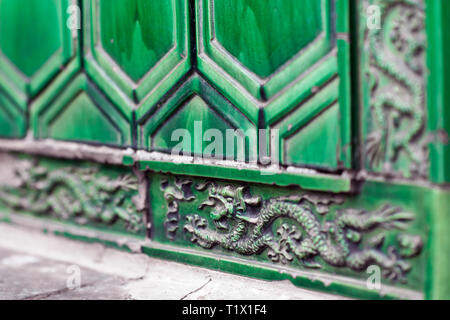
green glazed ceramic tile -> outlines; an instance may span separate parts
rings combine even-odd
[[[25,115],[20,107],[0,88],[0,138],[19,138],[24,137],[26,128]]]
[[[213,10],[214,32],[218,43],[234,57],[240,61],[244,66],[261,77],[266,77],[270,75],[312,42],[316,39],[323,30],[322,13],[323,2],[315,0],[293,1],[289,0],[271,1],[239,0],[214,0]]]
[[[363,141],[364,165],[367,170],[376,174],[418,179],[428,179],[430,170],[430,156],[429,143],[434,139],[427,127],[427,115],[426,76],[428,72],[426,55],[428,46],[426,31],[426,0],[412,2],[401,1],[391,6],[392,1],[374,0],[367,0],[360,3],[360,25],[361,75],[362,99],[364,111],[363,124],[364,136]],[[370,5],[380,9],[380,28],[369,28],[367,22],[368,18],[367,13]]]
[[[350,47],[347,39],[349,6],[341,1],[328,0],[312,1],[256,1],[236,0],[230,1],[208,0],[196,0],[197,44],[198,57],[197,62],[199,69],[209,82],[244,114],[261,128],[280,131],[280,150],[275,150],[283,164],[301,167],[315,167],[328,171],[333,171],[351,167],[351,101],[349,77],[350,73]],[[335,129],[322,136],[322,141],[329,138],[333,141],[325,154],[304,158],[289,153],[299,149],[313,155],[310,138],[298,131],[309,124],[304,121],[307,117],[297,116],[304,113],[302,109],[308,104],[316,111],[316,115],[310,117],[310,121],[336,103],[339,99],[337,116],[328,120],[328,124]],[[327,105],[321,105],[323,100],[334,99]],[[302,135],[301,139],[292,138],[293,134]],[[339,27],[339,39],[336,32]]]
[[[98,8],[100,17],[98,22],[101,31],[100,35],[102,47],[134,81],[138,81],[173,47],[175,42],[174,35],[174,27],[175,9],[172,1],[158,0],[151,1],[139,0],[122,0],[116,1],[104,0],[100,0]]]
[[[61,93],[57,91],[49,94],[53,94],[53,98],[46,97],[35,102],[32,107],[32,125],[36,138],[41,139],[51,138],[56,140],[77,141],[81,142],[112,145],[119,146],[130,146],[132,142],[131,135],[131,113],[125,114],[108,100],[104,96],[97,88],[94,84],[83,75],[77,75]]]
[[[21,1],[9,0],[0,0],[0,77],[5,83],[29,96],[34,96],[74,57],[77,49],[77,30],[68,29],[67,21],[70,17],[68,10],[73,1],[67,0],[25,0]]]
[[[437,132],[441,135],[440,139],[432,139],[430,147],[430,180],[436,183],[450,183],[450,145],[448,141],[450,130],[450,90],[448,89],[450,85],[450,62],[447,57],[450,55],[450,35],[447,31],[450,27],[450,3],[447,1],[438,1],[426,0],[426,28],[428,44],[427,53],[427,65],[429,69],[427,80],[427,97],[428,125],[431,132]]]
[[[0,0],[0,139],[22,139],[30,129],[38,145],[42,139],[77,142],[81,145],[105,145],[127,150],[120,167],[36,157],[12,157],[11,169],[0,168],[12,176],[0,185],[0,204],[4,210],[50,221],[148,239],[142,249],[145,254],[267,280],[289,280],[301,287],[362,298],[449,298],[449,191],[444,183],[450,182],[448,137],[449,127],[449,37],[450,5],[448,0],[85,0]],[[69,30],[67,23],[72,14],[69,5],[77,5],[82,11],[82,30]],[[368,267],[380,268],[382,291],[367,288]],[[241,136],[233,136],[234,147],[226,151],[228,131],[245,135],[251,130],[256,134],[246,138],[243,152],[238,146]],[[268,151],[280,160],[279,166],[270,166],[265,162]],[[58,232],[64,235],[87,241],[93,240],[81,233]],[[197,159],[177,157],[172,152],[181,145],[185,154]],[[272,135],[276,137],[274,146],[261,143]],[[118,245],[113,240],[98,238],[109,245]]]
[[[164,152],[170,154],[181,144],[181,150],[176,154],[207,156],[211,156],[224,161],[227,157],[244,162],[256,161],[257,146],[256,141],[256,129],[236,107],[232,105],[216,91],[204,80],[197,76],[193,76],[178,89],[163,105],[157,104],[142,114],[138,111],[137,115],[138,125],[138,144],[140,148]],[[232,151],[227,152],[227,137],[227,129],[237,134],[241,133],[237,139],[233,134],[234,147]],[[244,139],[244,150],[238,149],[240,138]],[[216,140],[218,136],[221,141]]]
[[[119,0],[115,1],[103,0],[83,0],[84,14],[84,42],[86,69],[95,82],[106,92],[130,109],[135,109],[146,100],[160,99],[190,68],[189,17],[187,0],[176,0],[172,1],[158,0],[153,1],[135,0]]]
[[[296,269],[307,272],[325,273],[361,280],[360,286],[365,287],[368,266],[379,267],[383,285],[424,293],[427,254],[426,250],[428,229],[424,228],[432,198],[424,189],[398,185],[385,185],[378,183],[366,183],[359,194],[355,195],[314,193],[295,188],[282,188],[244,183],[157,174],[149,174],[151,203],[152,239],[167,247],[193,249],[198,251],[198,255],[211,254],[217,256],[218,261],[225,259],[240,258],[232,272],[241,273],[243,264],[263,264],[269,267]],[[384,198],[389,193],[389,199]]]

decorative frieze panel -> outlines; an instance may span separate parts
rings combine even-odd
[[[5,175],[9,177],[6,181],[0,181],[0,207],[7,208],[13,211],[51,219],[59,221],[65,221],[84,226],[92,226],[102,229],[145,236],[145,212],[139,212],[135,203],[139,202],[138,180],[131,170],[124,168],[103,166],[90,163],[83,163],[24,157],[14,157],[3,154],[1,161]]]
[[[102,236],[137,239],[136,252],[269,280],[289,280],[299,286],[358,297],[450,297],[448,224],[449,193],[447,186],[432,184],[448,182],[448,109],[449,42],[446,26],[450,25],[450,1],[444,0],[23,0],[0,0],[0,151],[23,152],[37,157],[0,155],[0,221],[6,213],[19,220],[43,221],[43,225],[70,226],[70,230],[98,233]],[[379,270],[382,289],[377,291],[367,287],[368,270]]]
[[[366,0],[361,3],[363,38],[363,73],[362,77],[364,86],[365,127],[364,148],[366,168],[370,171],[392,176],[427,179],[430,170],[429,145],[435,138],[427,130],[426,82],[428,74],[426,59],[427,46],[425,8],[425,0]]]
[[[90,235],[94,241],[110,241],[109,235],[118,234],[147,239],[132,249],[154,256],[182,261],[216,269],[270,279],[290,279],[297,285],[356,296],[377,297],[419,297],[426,289],[427,264],[430,256],[428,222],[440,208],[434,204],[435,195],[424,188],[367,181],[357,194],[307,191],[297,187],[277,187],[246,182],[139,171],[135,169],[84,162],[0,154],[0,207],[2,213],[9,212],[15,217],[33,216],[52,223],[56,221],[68,226],[79,226],[93,228],[104,232],[104,236]],[[366,288],[366,282],[372,271],[378,272],[382,290]],[[68,235],[75,237],[84,235],[82,227],[79,232],[71,228]],[[330,281],[334,284],[329,287],[322,285]],[[334,291],[337,285],[343,288]]]
[[[416,281],[423,270],[425,235],[422,225],[426,214],[421,209],[402,202],[401,193],[410,192],[419,195],[417,191],[393,190],[391,201],[376,199],[371,193],[377,188],[371,185],[359,197],[306,192],[299,189],[276,189],[243,183],[230,183],[205,179],[151,174],[150,192],[153,226],[153,240],[164,243],[207,251],[218,254],[306,270],[338,274],[365,279],[369,266],[378,266],[385,282],[401,284],[419,290],[421,281]]]

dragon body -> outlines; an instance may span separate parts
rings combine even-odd
[[[207,201],[201,205],[202,210],[206,205],[214,208],[209,214],[216,227],[215,230],[208,227],[208,220],[196,214],[187,216],[187,222],[184,226],[184,230],[191,235],[191,240],[207,250],[217,246],[244,255],[255,255],[267,250],[269,258],[275,262],[288,263],[296,259],[308,268],[320,268],[321,264],[315,260],[319,257],[324,263],[337,268],[348,268],[359,273],[371,265],[379,265],[387,278],[403,280],[410,267],[406,260],[406,255],[399,252],[393,247],[389,247],[386,254],[382,249],[384,238],[375,239],[370,246],[365,247],[361,245],[364,234],[377,230],[404,229],[415,216],[398,208],[386,206],[372,212],[361,210],[347,209],[337,212],[335,219],[322,222],[314,211],[315,204],[308,201],[306,197],[299,197],[295,201],[275,198],[264,202],[258,197],[245,197],[242,188],[211,186]],[[400,247],[408,254],[408,258],[416,255],[420,252],[422,244],[421,239],[415,236],[403,235]],[[276,232],[272,231],[273,222],[282,218],[282,223]],[[249,207],[258,207],[258,213],[247,214]],[[408,236],[414,238],[408,242]]]
[[[28,160],[21,160],[16,164],[14,174],[18,181],[18,186],[12,187],[1,187],[0,192],[0,201],[12,208],[38,214],[49,214],[59,218],[67,219],[72,218],[78,222],[83,224],[89,221],[95,221],[107,224],[112,224],[118,220],[124,221],[129,229],[136,231],[141,228],[141,217],[132,207],[126,205],[126,201],[137,188],[137,181],[132,175],[126,175],[116,178],[110,178],[104,175],[100,175],[98,168],[79,168],[69,167],[52,170],[48,169]]]
[[[411,162],[411,169],[423,176],[426,170],[425,165],[427,158],[426,148],[424,148],[423,135],[426,120],[425,103],[424,66],[425,60],[424,55],[426,43],[424,28],[423,0],[376,0],[371,3],[379,7],[382,15],[383,28],[367,29],[367,49],[370,54],[370,65],[368,75],[370,80],[371,100],[371,108],[376,129],[368,135],[367,150],[370,165],[374,166],[383,161],[383,171],[390,171],[392,164],[396,162],[400,151],[404,151]],[[390,20],[390,30],[388,40],[385,31]],[[382,78],[390,80],[383,83]],[[396,16],[390,17],[391,13]]]

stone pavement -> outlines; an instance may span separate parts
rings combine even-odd
[[[300,300],[311,299],[343,299],[339,297],[297,288],[287,281],[274,282],[257,280],[167,261],[151,258],[142,254],[126,253],[97,244],[88,244],[46,234],[31,229],[0,223],[0,299],[171,299],[201,300],[205,299],[236,300],[246,299],[255,300],[288,299]]]

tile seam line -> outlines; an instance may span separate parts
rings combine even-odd
[[[136,150],[128,146],[117,147],[92,143],[85,143],[73,141],[60,141],[49,139],[34,139],[30,134],[24,139],[0,139],[0,152],[15,152],[39,156],[60,158],[68,160],[74,160],[89,161],[104,164],[124,166],[123,159],[126,156],[133,158],[134,162],[157,161],[167,162],[163,155],[157,152],[150,152],[143,150]],[[369,181],[402,184],[407,184],[413,186],[429,188],[430,190],[445,191],[450,191],[450,184],[437,185],[425,180],[416,181],[402,178],[384,179],[383,177],[362,172],[345,171],[341,174],[329,173],[325,173],[310,169],[306,169],[289,166],[286,168],[305,169],[304,174],[342,178],[349,178],[356,182],[365,182]],[[221,164],[207,162],[203,165],[213,165],[232,169],[237,168],[234,166],[225,166]],[[252,167],[243,167],[243,169],[259,169]],[[291,171],[285,170],[286,174]],[[361,181],[361,175],[364,176]]]

